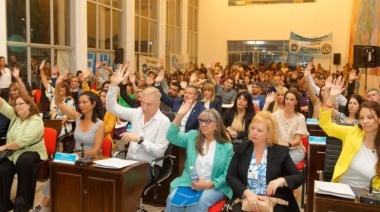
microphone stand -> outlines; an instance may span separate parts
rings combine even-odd
[[[92,164],[92,159],[86,158],[85,159],[84,150],[84,143],[81,143],[81,150],[80,157],[76,162],[75,160],[75,165],[82,166],[88,166]]]
[[[360,196],[360,202],[363,203],[367,204],[376,205],[380,206],[380,195],[379,193],[375,194],[373,192],[373,186],[372,186],[374,178],[376,177],[380,177],[380,174],[376,174],[378,175],[375,175],[371,178],[369,186],[368,193],[364,194]]]

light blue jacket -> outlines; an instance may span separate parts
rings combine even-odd
[[[190,176],[189,167],[194,166],[197,155],[196,146],[196,142],[198,134],[198,131],[192,130],[187,133],[179,133],[179,128],[171,124],[167,133],[166,138],[169,142],[177,146],[185,148],[187,156],[182,176],[178,177],[171,182],[170,191],[171,192],[176,188],[180,186],[190,187],[192,181]],[[216,147],[212,170],[211,178],[214,183],[214,189],[220,189],[228,198],[232,198],[232,192],[231,188],[227,185],[226,180],[226,176],[230,162],[232,158],[233,154],[233,149],[231,143],[220,143],[216,142]]]

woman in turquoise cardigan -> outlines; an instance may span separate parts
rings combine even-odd
[[[166,212],[181,211],[196,212],[203,211],[207,211],[209,207],[226,197],[231,198],[232,191],[226,182],[226,175],[233,154],[233,150],[229,137],[224,128],[222,120],[218,112],[213,109],[204,110],[198,117],[199,125],[199,132],[196,130],[192,130],[187,133],[179,133],[179,126],[182,120],[190,110],[192,103],[186,101],[182,106],[178,112],[169,129],[166,137],[168,141],[175,145],[185,148],[187,157],[182,175],[171,182],[170,191],[171,192],[166,202]],[[172,200],[177,191],[178,187],[186,187],[196,191],[203,191],[198,203],[187,206],[176,206],[172,204]],[[198,181],[192,181],[190,174],[190,166],[193,166],[197,172],[199,177]]]

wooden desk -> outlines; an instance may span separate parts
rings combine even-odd
[[[91,166],[84,167],[59,163],[54,162],[50,162],[52,211],[57,212],[76,211],[80,212],[129,211],[137,211],[139,199],[145,186],[146,178],[147,163],[143,162],[121,169],[115,170],[98,168]]]
[[[367,204],[360,203],[358,199],[353,200],[341,198],[336,197],[327,195],[314,194],[315,202],[315,211],[320,212],[326,212],[330,211],[339,212],[373,212],[377,211],[376,212],[380,211],[380,206],[371,205]],[[358,192],[358,190],[353,189],[356,194],[359,195],[365,192],[363,188],[362,190]]]

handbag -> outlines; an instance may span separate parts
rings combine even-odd
[[[262,212],[273,212],[274,207],[278,204],[281,205],[286,205],[290,204],[286,201],[282,199],[273,197],[268,197],[266,196],[264,197],[265,201],[259,201],[259,202],[261,206]],[[234,202],[232,206],[236,204],[241,203],[242,205],[242,211],[253,211],[254,209],[251,204],[250,205],[247,199],[243,199],[237,198]]]
[[[63,125],[65,131],[65,135],[64,135],[59,138],[59,142],[61,142],[63,147],[63,151],[61,152],[68,153],[73,153],[75,146],[75,142],[73,130],[73,128],[71,132],[68,132],[66,126],[66,125]]]
[[[6,149],[8,150],[0,151],[0,163],[6,158],[11,155],[13,154],[14,150]]]

